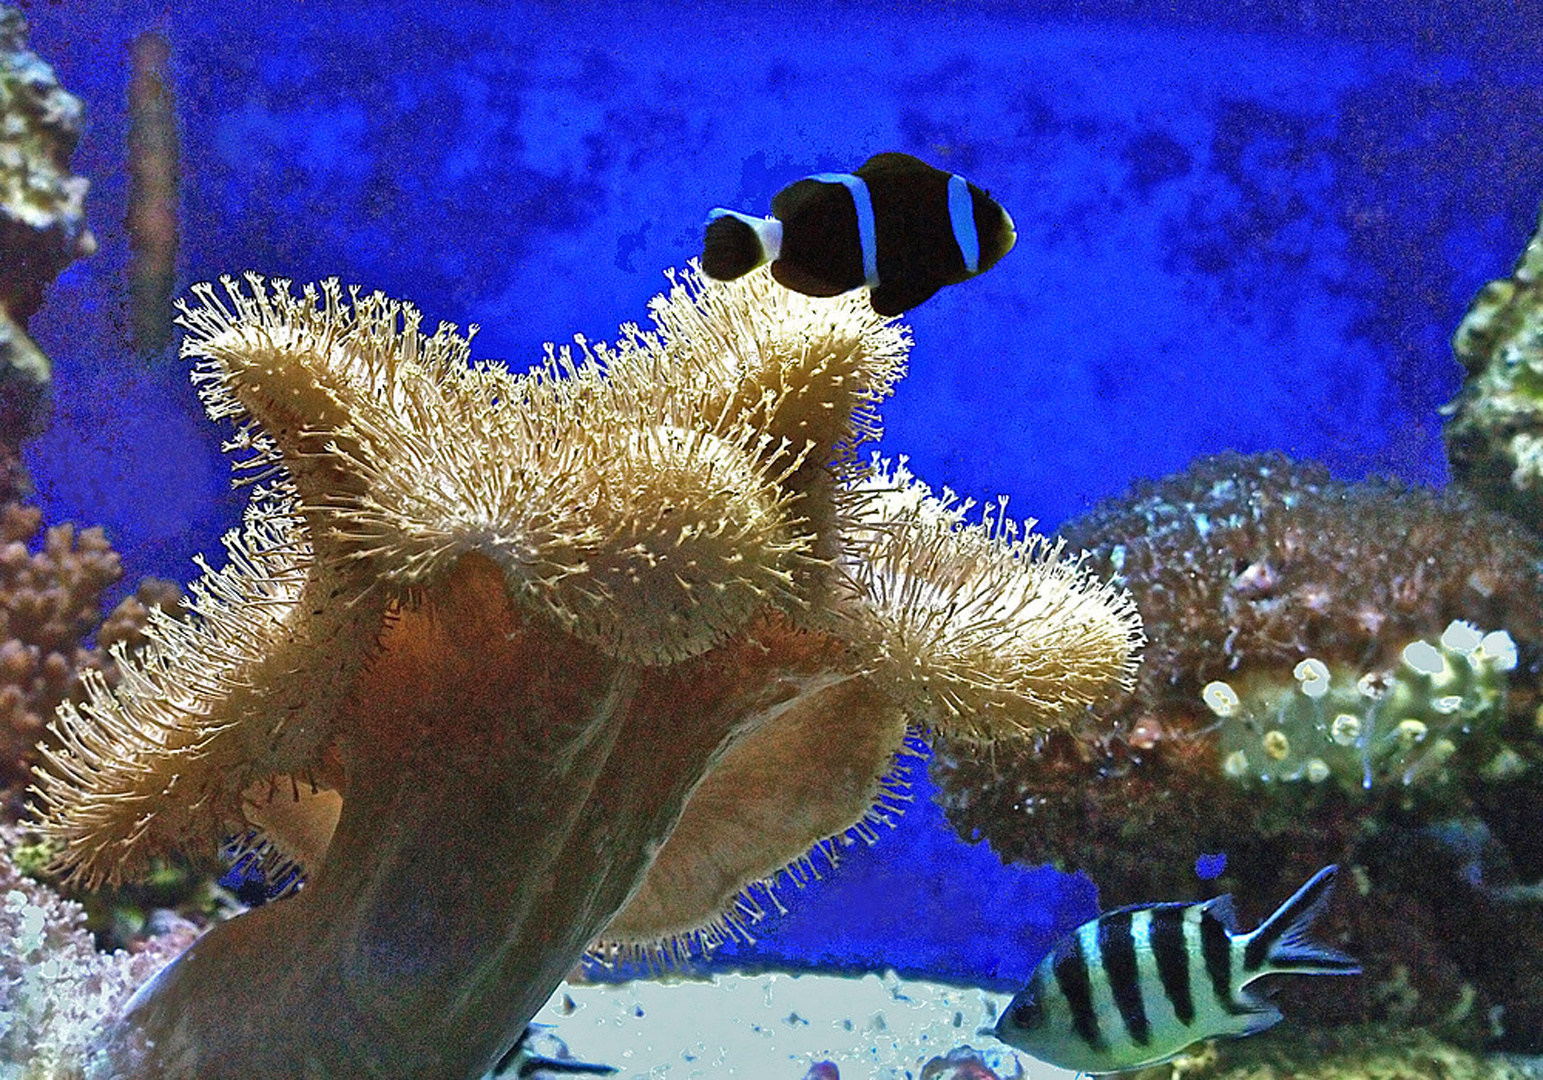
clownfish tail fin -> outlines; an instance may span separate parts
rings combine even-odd
[[[781,243],[782,223],[774,218],[758,218],[719,208],[711,211],[706,223],[701,264],[703,273],[710,278],[725,281],[737,278],[778,257]]]

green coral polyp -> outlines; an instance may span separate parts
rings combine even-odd
[[[1403,648],[1398,665],[1388,672],[1335,669],[1312,657],[1297,664],[1289,684],[1272,675],[1243,676],[1234,683],[1215,681],[1204,687],[1201,698],[1218,721],[1218,753],[1223,773],[1239,782],[1332,782],[1340,788],[1369,790],[1392,782],[1406,786],[1440,782],[1447,777],[1446,762],[1464,745],[1497,742],[1508,676],[1517,663],[1516,645],[1504,630],[1484,634],[1467,622],[1453,621],[1435,642],[1418,638]]]

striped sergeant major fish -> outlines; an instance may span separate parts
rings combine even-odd
[[[1164,1062],[1199,1040],[1219,1036],[1240,1037],[1263,1031],[1283,1018],[1277,1007],[1246,988],[1255,980],[1273,974],[1359,974],[1354,958],[1306,939],[1307,928],[1325,910],[1337,866],[1321,869],[1252,933],[1237,933],[1230,894],[1195,904],[1169,903],[1122,908],[1099,916],[1062,939],[1036,969],[1026,987],[1014,996],[992,1032],[998,1039],[1052,1065],[1092,1074],[1118,1072]]]
[[[771,218],[758,218],[722,208],[711,210],[706,225],[701,269],[710,278],[731,281],[770,261],[773,277],[786,288],[812,296],[832,296],[867,285],[874,311],[890,317],[917,306],[944,286],[959,283],[990,268],[1012,248],[1016,239],[1012,218],[989,194],[959,175],[947,173],[905,153],[878,153],[852,173],[821,173],[799,180],[774,196]]]

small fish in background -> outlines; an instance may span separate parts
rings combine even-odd
[[[562,1077],[585,1076],[613,1076],[620,1072],[618,1068],[609,1065],[579,1061],[571,1055],[565,1043],[556,1037],[549,1025],[531,1023],[521,1037],[488,1074],[489,1080],[554,1080]]]
[[[1261,977],[1278,974],[1359,974],[1355,959],[1305,938],[1310,924],[1325,910],[1337,867],[1331,865],[1318,872],[1252,933],[1237,933],[1230,894],[1195,904],[1169,903],[1122,908],[1099,916],[1062,939],[1036,969],[1027,987],[1013,998],[992,1032],[998,1039],[1052,1065],[1092,1074],[1119,1072],[1164,1062],[1199,1040],[1220,1036],[1245,1036],[1264,1030],[1283,1018],[1276,1006],[1244,988]]]
[[[962,282],[990,268],[1012,248],[1016,239],[1012,218],[989,194],[964,178],[936,168],[908,154],[891,152],[875,155],[853,173],[821,173],[797,181],[773,197],[771,218],[759,218],[720,208],[711,211],[706,226],[701,267],[708,278],[734,280],[769,261],[774,279],[789,289],[812,296],[832,296],[867,285],[875,312],[895,316],[922,303],[944,286]]]

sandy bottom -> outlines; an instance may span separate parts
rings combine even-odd
[[[862,977],[774,974],[752,976],[722,975],[710,980],[666,979],[614,985],[566,984],[534,1019],[542,1028],[530,1044],[537,1053],[561,1058],[563,1048],[577,1060],[613,1066],[618,1078],[674,1079],[736,1077],[758,1080],[927,1080],[1071,1080],[1074,1074],[1039,1063],[977,1032],[992,1025],[1009,995],[870,974]]]

